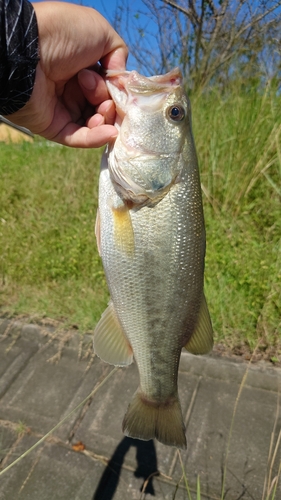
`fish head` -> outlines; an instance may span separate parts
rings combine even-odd
[[[159,201],[179,179],[182,171],[183,165],[182,157],[184,153],[186,140],[191,134],[191,115],[189,101],[184,91],[180,70],[177,68],[164,75],[146,77],[134,71],[128,72],[107,71],[106,81],[109,92],[116,106],[116,126],[119,131],[117,139],[110,146],[108,152],[108,166],[112,181],[119,195],[137,205],[152,204]]]

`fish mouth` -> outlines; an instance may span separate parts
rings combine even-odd
[[[148,77],[141,75],[136,71],[124,71],[108,70],[105,72],[106,84],[109,92],[115,104],[117,113],[117,126],[121,120],[122,121],[126,113],[126,107],[129,95],[142,96],[149,96],[160,92],[164,94],[170,93],[174,89],[181,86],[182,82],[182,75],[180,70],[178,67],[165,74]]]
[[[124,81],[132,91],[134,89],[143,93],[159,91],[162,88],[166,88],[170,90],[172,86],[177,86],[181,85],[182,81],[182,75],[178,66],[169,72],[165,74],[161,75],[156,75],[148,77],[140,74],[136,70],[131,71],[107,70],[105,72],[105,76],[107,80],[113,78],[118,80],[113,83],[119,88],[119,90],[125,87]]]
[[[127,138],[122,132],[122,124],[130,106],[137,104],[144,108],[148,106],[149,110],[160,108],[169,94],[182,85],[182,76],[178,67],[166,74],[147,77],[141,75],[136,71],[123,71],[107,70],[105,74],[106,85],[116,107],[116,118],[115,125],[119,132],[117,139],[109,145],[109,160],[108,164],[111,180],[117,192],[123,200],[127,200],[135,206],[141,207],[145,205],[152,206],[159,202],[170,190],[175,183],[178,176],[173,177],[168,173],[164,176],[148,178],[138,167],[138,165],[148,163],[159,163],[171,162],[171,155],[162,154],[151,149],[146,145],[135,140],[133,136]],[[118,158],[116,153],[118,143]],[[173,151],[173,160],[176,155]],[[162,168],[162,174],[166,169]]]

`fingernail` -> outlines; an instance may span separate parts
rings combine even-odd
[[[95,115],[95,126],[100,126],[100,125],[104,124],[104,117]]]
[[[126,47],[119,47],[103,58],[104,62],[105,62],[104,67],[106,69],[112,70],[125,71],[126,69],[126,61],[128,56],[128,52]]]

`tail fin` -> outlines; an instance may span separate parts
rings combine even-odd
[[[185,431],[180,404],[178,396],[172,398],[167,402],[160,404],[156,402],[148,401],[142,393],[138,390],[133,397],[123,421],[123,431],[125,435],[143,440],[149,440],[155,438],[165,445],[176,446],[176,447],[186,449],[186,442]]]

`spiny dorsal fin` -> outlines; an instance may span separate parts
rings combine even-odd
[[[193,354],[206,354],[212,350],[213,344],[213,332],[212,325],[208,308],[204,294],[203,295],[200,310],[196,327],[188,343],[184,346],[186,350]]]
[[[102,315],[100,320],[95,328],[93,344],[95,353],[104,361],[115,366],[125,366],[131,364],[133,360],[133,352],[129,342],[126,337],[123,331],[114,309],[113,303],[111,301],[109,305]]]

